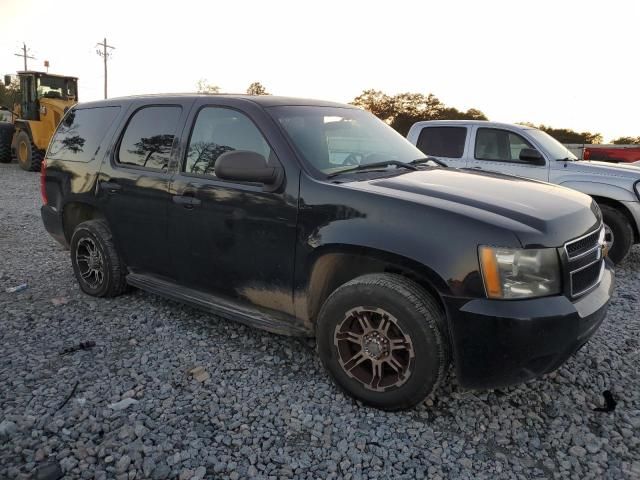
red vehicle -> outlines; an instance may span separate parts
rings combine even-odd
[[[583,160],[593,160],[618,163],[619,162],[631,163],[633,162],[640,161],[640,145],[592,145],[583,147]]]

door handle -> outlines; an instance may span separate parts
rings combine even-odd
[[[108,192],[108,193],[113,194],[121,190],[122,186],[114,182],[103,181],[101,182],[100,183],[100,188]]]
[[[190,195],[174,195],[172,198],[174,203],[182,205],[186,208],[191,208],[201,205],[201,200],[194,197]]]

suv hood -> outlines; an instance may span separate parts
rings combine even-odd
[[[577,191],[542,182],[490,172],[465,171],[445,168],[432,168],[408,173],[388,178],[342,184],[355,189],[364,190],[451,211],[451,213],[465,216],[508,229],[516,235],[523,246],[537,246],[560,247],[568,240],[578,237],[595,228],[601,223],[601,215],[597,206],[590,197]]]

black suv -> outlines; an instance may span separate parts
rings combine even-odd
[[[592,336],[604,318],[613,287],[613,272],[604,247],[601,212],[589,196],[560,187],[497,174],[450,169],[439,165],[370,113],[346,105],[270,96],[167,95],[124,98],[77,105],[66,114],[49,146],[42,172],[43,222],[53,237],[70,248],[73,269],[83,291],[94,296],[118,296],[130,285],[215,312],[253,326],[280,334],[316,336],[320,358],[339,387],[370,405],[386,409],[406,408],[423,400],[444,376],[452,359],[462,386],[481,388],[521,382],[557,368]]]

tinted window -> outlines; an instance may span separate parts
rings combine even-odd
[[[421,151],[427,155],[450,158],[461,158],[463,155],[467,131],[466,127],[426,127],[421,130],[418,140],[417,146]]]
[[[246,150],[256,152],[269,159],[271,153],[271,149],[258,129],[248,117],[241,113],[232,109],[215,107],[206,107],[199,112],[190,138],[184,170],[188,173],[215,176],[215,162],[219,156],[226,152],[234,150]]]
[[[172,147],[181,112],[181,108],[177,106],[153,106],[140,109],[134,114],[129,123],[122,139],[118,153],[118,163],[158,169],[166,169],[169,162]]]
[[[529,142],[519,135],[505,130],[481,128],[477,130],[475,148],[475,158],[482,160],[509,161],[519,161],[520,151],[525,148],[533,148]]]
[[[97,153],[104,136],[119,112],[120,106],[83,109],[74,109],[68,112],[61,122],[52,140],[46,158],[52,159],[85,162],[91,161]]]
[[[281,106],[267,109],[280,124],[302,157],[317,170],[325,174],[335,174],[351,169],[356,165],[364,165],[387,161],[410,162],[421,157],[421,152],[401,135],[369,112],[359,109],[351,108],[312,106]]]

